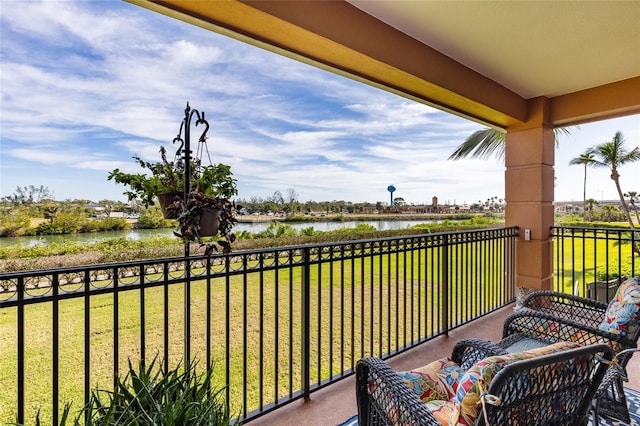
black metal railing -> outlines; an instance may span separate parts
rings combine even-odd
[[[129,359],[134,363],[158,356],[167,370],[184,360],[185,353],[207,365],[214,364],[214,379],[224,388],[232,411],[241,420],[250,420],[298,398],[308,398],[310,393],[353,373],[357,359],[370,356],[390,357],[513,302],[515,295],[515,242],[518,228],[503,228],[235,252],[228,256],[174,258],[0,274],[1,385],[0,404],[0,422],[32,422],[37,411],[57,424],[62,404],[73,399],[76,409],[88,402],[92,388],[112,388],[115,374],[126,373]]]
[[[611,300],[619,284],[626,278],[640,275],[640,229],[561,227],[552,227],[552,236],[554,243],[554,290],[573,294],[606,302]]]

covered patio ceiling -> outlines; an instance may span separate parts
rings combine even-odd
[[[549,126],[564,126],[640,113],[640,1],[557,1],[436,1],[352,0],[314,1],[225,0],[205,1],[181,0],[127,0],[141,6],[247,42],[254,45],[348,76],[496,128],[515,126],[529,119],[530,100],[543,97],[549,99]]]

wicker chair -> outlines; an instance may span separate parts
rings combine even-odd
[[[522,301],[523,309],[507,318],[504,325],[503,334],[504,340],[498,344],[509,352],[522,350],[522,347],[533,347],[537,345],[561,341],[572,341],[585,345],[596,343],[607,343],[617,354],[617,368],[608,371],[601,387],[598,391],[594,403],[596,425],[598,415],[614,418],[629,424],[629,415],[623,387],[624,369],[633,353],[630,349],[635,349],[640,335],[640,328],[636,325],[629,326],[625,323],[623,332],[609,329],[602,325],[607,315],[608,304],[577,296],[549,291],[539,291],[530,294]],[[624,282],[620,287],[624,292],[625,284],[640,286],[640,280],[635,277]],[[637,321],[640,311],[630,315],[629,321]],[[634,304],[640,305],[640,299],[633,299]],[[614,301],[620,297],[617,292]]]
[[[473,424],[498,426],[527,425],[587,425],[590,405],[608,366],[599,360],[611,360],[613,353],[608,345],[598,344],[557,351],[549,354],[504,362],[504,358],[515,354],[489,357],[471,365],[462,377],[455,398],[472,391],[463,386],[464,378],[473,372],[479,373],[477,383],[487,378],[487,370],[491,373],[486,392],[480,394],[481,408]],[[437,426],[441,425],[432,411],[430,401],[424,401],[398,372],[393,371],[386,363],[378,358],[365,358],[358,362],[356,368],[356,388],[359,425],[422,425]],[[449,361],[455,362],[460,366],[469,366],[472,360],[501,349],[493,343],[470,339],[459,343],[455,348]],[[492,365],[491,370],[483,369],[488,365]]]

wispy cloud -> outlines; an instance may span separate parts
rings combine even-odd
[[[239,185],[240,197],[265,196],[294,187],[302,200],[387,201],[386,187],[393,182],[398,189],[396,195],[415,203],[430,202],[432,195],[448,201],[469,202],[503,194],[503,167],[495,161],[467,160],[452,163],[446,159],[456,146],[481,126],[438,110],[149,11],[127,3],[98,1],[3,1],[0,19],[1,42],[1,169],[0,196],[11,194],[18,185],[46,185],[58,198],[123,199],[122,188],[105,179],[111,169],[140,171],[131,158],[135,154],[147,160],[157,160],[160,144],[173,153],[172,139],[176,136],[187,103],[205,113],[211,125],[207,146],[213,161],[230,164]],[[558,168],[563,179],[556,188],[564,194],[581,193],[581,170],[568,168],[566,156],[576,156],[587,147],[576,141],[559,152]],[[640,136],[640,118],[622,120],[629,142],[635,147]]]

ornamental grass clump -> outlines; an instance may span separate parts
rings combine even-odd
[[[141,362],[136,370],[129,360],[129,370],[125,377],[116,377],[115,391],[101,390],[93,390],[88,404],[71,421],[70,412],[70,403],[65,406],[61,419],[60,426],[73,425],[110,425],[171,426],[177,425],[192,426],[211,426],[239,424],[230,418],[228,404],[224,397],[224,388],[214,389],[212,382],[213,364],[203,374],[197,371],[197,362],[193,362],[185,367],[181,365],[165,373],[156,357],[147,368]],[[38,414],[36,425],[41,425]]]

